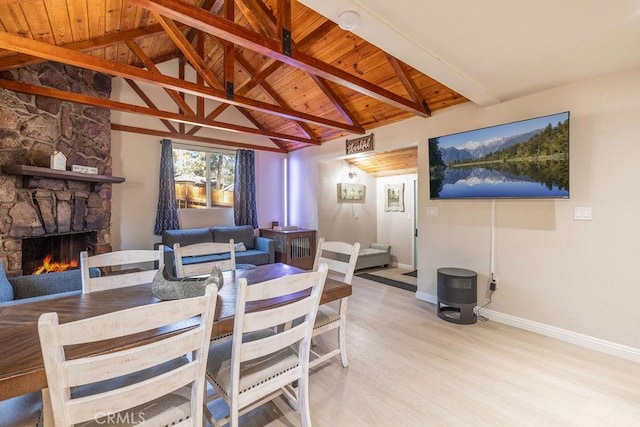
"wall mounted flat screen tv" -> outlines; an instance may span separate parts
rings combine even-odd
[[[569,198],[569,112],[556,114],[459,133],[429,139],[430,199],[497,198]]]

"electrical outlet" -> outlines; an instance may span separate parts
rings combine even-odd
[[[490,289],[491,291],[495,291],[498,287],[498,279],[497,277],[493,277],[490,283]]]

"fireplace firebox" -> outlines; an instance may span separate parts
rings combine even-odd
[[[79,268],[79,264],[80,252],[88,250],[95,241],[95,232],[81,232],[77,233],[71,233],[48,236],[31,237],[22,239],[22,269],[24,275],[39,274],[54,271],[61,271],[67,269],[74,269]]]

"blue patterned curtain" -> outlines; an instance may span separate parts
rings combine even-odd
[[[158,206],[154,230],[154,235],[161,235],[164,230],[179,229],[177,210],[177,203],[175,191],[174,171],[173,162],[172,141],[168,139],[162,139],[162,151],[160,165]]]
[[[236,154],[234,185],[234,217],[236,226],[243,225],[252,225],[254,229],[258,227],[255,185],[255,151],[239,149]]]

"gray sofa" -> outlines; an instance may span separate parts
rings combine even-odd
[[[31,275],[11,277],[6,277],[2,264],[0,262],[0,307],[19,304],[39,300],[43,300],[57,298],[64,296],[78,294],[82,292],[81,270],[71,270],[60,272],[56,272],[38,275]],[[96,277],[100,275],[99,269],[91,269],[90,273],[91,277]]]
[[[275,262],[275,248],[273,239],[255,236],[253,226],[231,226],[227,227],[212,227],[163,231],[162,242],[165,258],[165,269],[175,275],[174,263],[173,244],[178,243],[182,246],[199,243],[212,242],[229,242],[232,238],[236,245],[243,243],[246,250],[236,250],[236,264],[244,264],[261,265]],[[220,254],[197,257],[190,257],[182,260],[184,264],[190,264],[228,259],[230,254]]]

